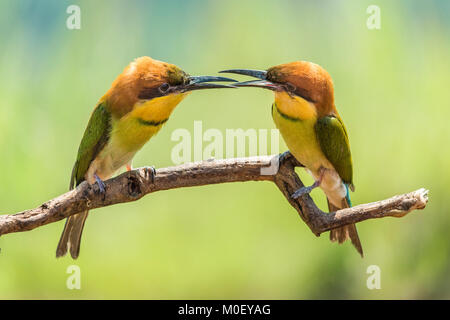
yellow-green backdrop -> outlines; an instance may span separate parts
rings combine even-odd
[[[370,202],[424,187],[431,189],[428,208],[400,219],[388,218],[363,222],[357,225],[366,254],[363,260],[349,244],[341,246],[330,243],[326,234],[316,239],[272,183],[264,182],[235,183],[158,192],[139,201],[92,211],[85,228],[80,259],[74,262],[69,258],[55,259],[55,249],[64,221],[54,223],[29,232],[10,234],[0,237],[0,298],[86,299],[99,298],[201,299],[233,298],[295,299],[312,298],[450,298],[450,203],[448,194],[450,183],[450,89],[450,1],[201,1],[25,1],[1,0],[0,9],[0,214],[8,214],[34,207],[68,190],[70,173],[81,137],[92,109],[114,79],[132,59],[145,55],[176,64],[191,74],[212,74],[226,68],[262,68],[297,60],[310,60],[325,67],[334,79],[337,106],[348,128],[353,156],[356,191],[352,196],[354,204]],[[193,94],[181,103],[163,129],[135,158],[134,166],[154,165],[160,167],[171,165],[171,133],[178,128],[192,129],[194,120],[202,120],[204,129],[213,128],[273,129],[274,125],[270,116],[271,92],[254,89],[214,90]],[[72,3],[81,7],[81,30],[70,30],[66,28],[67,8]],[[66,287],[67,269],[73,263],[81,269],[81,290],[70,290]],[[381,290],[369,290],[366,285],[369,265],[378,265],[381,271]],[[380,6],[381,29],[368,29],[368,5]],[[324,208],[324,196],[317,190],[312,193],[320,206]],[[306,183],[312,180],[299,170]],[[287,147],[281,141],[280,152]]]

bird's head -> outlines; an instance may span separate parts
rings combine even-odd
[[[198,90],[220,88],[235,88],[231,85],[212,83],[213,82],[236,82],[235,80],[223,77],[209,76],[191,76],[176,66],[172,64],[155,60],[149,57],[140,57],[131,62],[117,78],[113,83],[111,88],[105,96],[111,103],[113,109],[116,109],[118,115],[127,113],[137,102],[142,101],[151,100],[156,98],[177,96],[181,98],[191,91]]]
[[[328,72],[317,64],[305,61],[298,61],[272,67],[266,70],[235,69],[220,71],[222,73],[232,73],[251,76],[260,79],[257,80],[235,83],[234,86],[241,87],[257,87],[271,90],[275,92],[275,95],[281,95],[286,96],[286,94],[293,99],[301,99],[314,104],[318,112],[325,114],[334,108],[334,92],[332,80]]]

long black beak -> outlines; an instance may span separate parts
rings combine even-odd
[[[237,82],[236,80],[229,78],[224,77],[208,76],[189,76],[189,83],[183,87],[183,91],[189,91],[206,89],[223,88],[237,88],[233,85],[226,84],[222,84],[210,83],[213,82]]]
[[[236,74],[245,75],[257,78],[262,80],[257,80],[242,82],[234,83],[233,86],[238,87],[257,87],[276,91],[280,88],[279,85],[268,80],[267,79],[267,71],[261,70],[239,69],[232,69],[228,70],[223,70],[218,73],[232,73]]]

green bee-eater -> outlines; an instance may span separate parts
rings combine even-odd
[[[224,77],[200,76],[190,76],[175,65],[155,60],[148,57],[141,57],[130,63],[116,79],[105,95],[100,99],[91,116],[81,142],[75,164],[72,171],[70,189],[86,180],[90,184],[98,183],[100,192],[105,192],[103,180],[110,178],[116,171],[125,166],[131,171],[131,162],[137,151],[141,149],[148,140],[159,131],[177,105],[190,91],[202,89],[221,88],[229,88],[233,86],[208,83],[214,81],[235,81]],[[72,258],[76,259],[79,255],[81,235],[88,211],[68,217],[55,254],[57,257],[64,256],[69,249]]]
[[[242,82],[234,85],[242,87],[257,87],[273,90],[275,95],[275,101],[272,106],[272,115],[275,123],[293,156],[314,176],[315,182],[312,186],[303,188],[294,193],[294,198],[310,192],[314,187],[320,187],[326,195],[330,212],[351,206],[348,188],[354,190],[353,182],[352,161],[346,128],[335,106],[333,84],[330,75],[320,66],[310,62],[300,61],[272,67],[265,71],[242,69],[225,70],[225,72],[252,76],[261,80]],[[363,256],[362,248],[355,225],[350,225],[331,230],[329,239],[341,243],[350,238],[359,253]]]

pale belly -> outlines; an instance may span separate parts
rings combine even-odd
[[[133,152],[120,148],[115,147],[112,143],[108,143],[103,150],[94,160],[91,164],[87,172],[85,177],[87,181],[91,184],[95,182],[95,178],[94,175],[96,175],[102,180],[106,180],[110,178],[120,169],[128,164],[131,165],[132,160],[137,151]]]
[[[288,119],[280,114],[274,106],[272,114],[274,121],[290,151],[294,156],[305,168],[313,177],[317,181],[321,176],[321,182],[320,186],[326,195],[330,202],[338,208],[342,208],[342,199],[346,197],[347,192],[346,188],[337,172],[322,152],[314,130],[315,119],[299,120]]]

